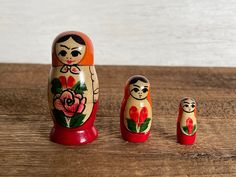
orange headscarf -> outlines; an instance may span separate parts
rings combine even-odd
[[[59,60],[56,54],[55,49],[56,42],[62,37],[68,35],[77,35],[81,37],[85,42],[86,48],[85,54],[83,58],[78,64],[79,65],[89,66],[94,64],[94,62],[93,55],[94,57],[93,49],[93,45],[91,41],[88,36],[81,32],[71,31],[66,31],[68,32],[64,32],[58,35],[55,39],[52,46],[52,66],[55,67],[64,65],[59,61]]]

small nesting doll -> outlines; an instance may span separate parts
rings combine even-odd
[[[98,134],[97,129],[93,126],[94,123],[98,106],[98,99],[99,91],[98,80],[95,68],[93,64],[93,46],[91,41],[84,33],[70,31],[59,34],[53,42],[52,51],[52,65],[49,76],[48,95],[49,106],[54,123],[54,126],[51,131],[50,138],[53,141],[60,144],[71,145],[77,145],[89,143],[95,139]]]
[[[143,142],[147,140],[150,133],[151,126],[152,122],[152,104],[150,96],[150,84],[147,78],[143,76],[139,75],[135,75],[135,76],[130,77],[127,82],[125,88],[123,101],[121,106],[120,117],[120,124],[121,132],[123,139],[124,139],[131,142]]]
[[[196,116],[196,103],[194,99],[186,97],[181,100],[179,107],[179,113],[177,121],[177,142],[181,144],[190,145],[194,143],[196,136],[197,127]]]

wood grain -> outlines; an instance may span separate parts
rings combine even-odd
[[[0,89],[0,176],[118,176],[203,176],[212,176],[216,177],[236,175],[236,100],[236,68],[203,68],[169,67],[111,66],[96,66],[101,88],[100,105],[95,124],[99,131],[99,137],[93,143],[82,146],[63,146],[50,142],[48,137],[52,124],[47,103],[47,82],[50,65],[10,64],[0,64],[0,71],[1,76]],[[120,105],[123,95],[123,87],[127,78],[134,74],[143,74],[151,81],[154,119],[151,135],[147,142],[140,144],[127,143],[121,138],[119,128],[119,113]],[[190,96],[196,99],[198,106],[198,112],[197,117],[199,126],[196,143],[192,146],[183,146],[176,143],[175,131],[179,100],[184,96]]]

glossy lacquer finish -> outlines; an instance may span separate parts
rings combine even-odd
[[[123,139],[132,142],[143,142],[147,140],[150,133],[151,126],[152,122],[152,104],[150,96],[150,84],[147,78],[143,76],[139,75],[135,75],[135,76],[130,77],[127,82],[125,87],[124,96],[121,107],[120,114],[120,126],[121,132]]]
[[[51,131],[50,138],[54,142],[67,145],[76,145],[85,144],[93,141],[98,135],[97,129],[93,125],[94,123],[98,106],[98,99],[99,91],[98,80],[93,60],[93,48],[92,43],[88,37],[84,33],[71,31],[59,34],[53,42],[52,51],[52,65],[49,76],[48,91],[49,106],[54,123],[54,126]]]
[[[190,145],[194,144],[194,143],[196,136],[197,127],[196,114],[196,103],[194,99],[187,97],[181,100],[179,107],[179,113],[177,121],[177,142],[181,144]]]

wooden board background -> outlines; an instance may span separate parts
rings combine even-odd
[[[192,176],[196,177],[203,176],[212,176],[216,177],[227,176],[236,176],[236,68],[203,68],[169,67],[111,66],[96,66],[100,84],[100,105],[95,124],[99,131],[99,137],[93,143],[79,147],[59,145],[49,141],[49,134],[52,124],[47,102],[47,79],[50,65],[12,64],[0,64],[0,71],[1,78],[0,87],[0,176],[102,176],[106,177],[115,176]],[[119,113],[120,105],[123,95],[123,88],[126,81],[132,74],[143,74],[151,81],[154,119],[151,135],[147,142],[140,144],[129,143],[121,139],[119,128]],[[184,146],[176,143],[176,122],[179,101],[184,96],[190,96],[196,99],[198,106],[198,112],[197,117],[199,125],[196,143],[192,146]]]

